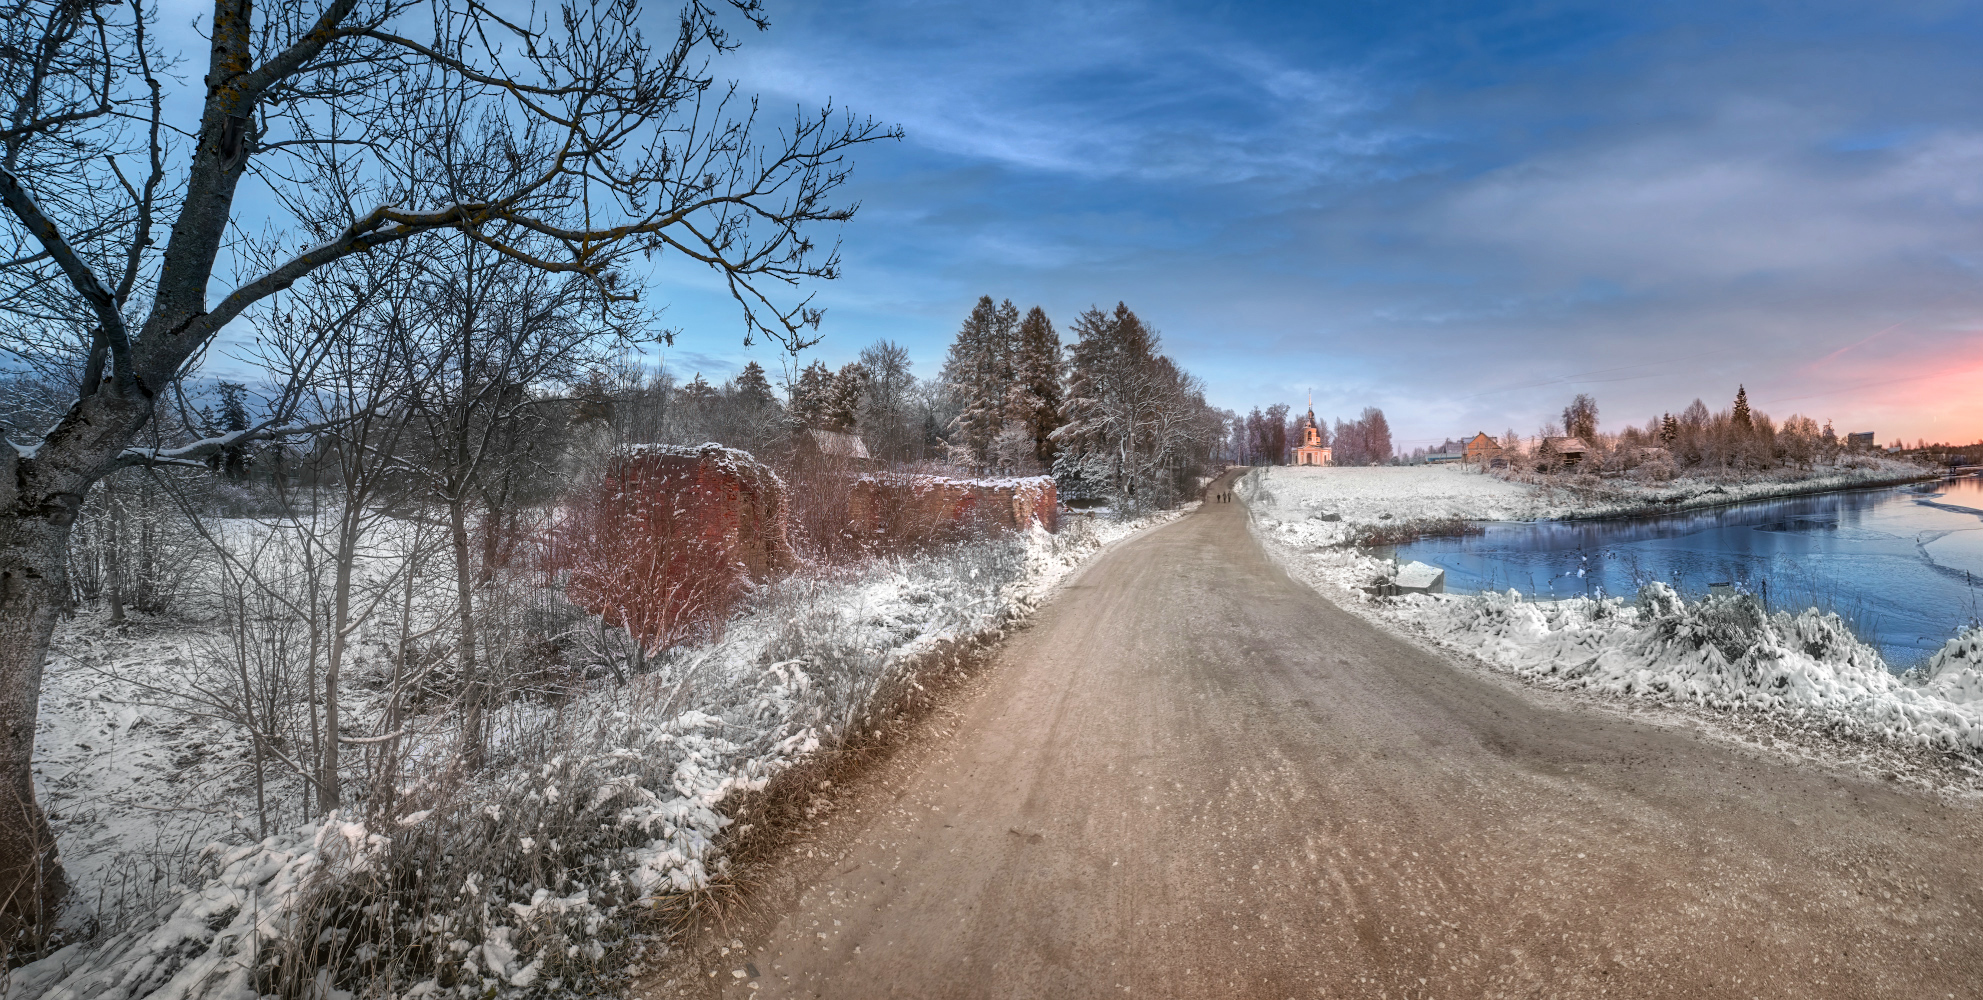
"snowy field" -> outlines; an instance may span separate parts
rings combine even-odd
[[[1568,502],[1551,505],[1532,487],[1510,482],[1458,465],[1385,467],[1264,467],[1249,474],[1249,489],[1253,497],[1266,497],[1277,518],[1291,522],[1336,513],[1348,524],[1374,524],[1384,520],[1455,518],[1475,520],[1519,520],[1566,516],[1574,509]]]
[[[1402,520],[1451,517],[1496,520],[1570,516],[1581,509],[1534,488],[1448,466],[1361,469],[1260,468],[1243,477],[1238,492],[1248,504],[1254,534],[1295,576],[1346,607],[1539,686],[1701,706],[1713,710],[1754,710],[1800,727],[1955,753],[1972,759],[1983,754],[1983,628],[1972,629],[1946,643],[1924,667],[1896,677],[1873,648],[1859,641],[1836,615],[1815,611],[1766,613],[1739,595],[1687,603],[1661,582],[1650,584],[1634,597],[1537,601],[1519,594],[1370,596],[1362,589],[1396,572],[1391,562],[1344,543],[1358,527]]]
[[[1038,530],[920,556],[876,560],[851,571],[800,574],[762,591],[713,645],[669,651],[650,674],[595,689],[557,707],[517,703],[493,727],[519,748],[513,764],[462,796],[423,807],[420,787],[406,788],[403,815],[369,818],[331,814],[260,838],[253,822],[255,789],[246,776],[247,740],[200,709],[197,697],[174,699],[204,641],[204,628],[142,621],[115,631],[94,620],[65,623],[50,658],[37,749],[42,793],[76,892],[70,929],[88,937],[12,974],[9,999],[251,998],[269,974],[275,944],[308,932],[325,900],[358,899],[419,836],[440,836],[456,869],[444,881],[475,917],[441,916],[420,925],[453,987],[428,974],[391,984],[393,996],[501,996],[611,981],[659,941],[640,939],[638,910],[703,890],[727,868],[720,845],[734,793],[757,789],[929,669],[944,669],[946,649],[998,633],[1030,612],[1067,575],[1111,542],[1184,513],[1173,511],[1128,523],[1074,516],[1057,536]],[[563,864],[584,880],[519,876]],[[554,746],[556,755],[522,753],[526,743]],[[361,947],[351,961],[378,961]]]
[[[1264,467],[1255,472],[1249,488],[1268,497],[1278,519],[1292,521],[1335,512],[1348,524],[1420,519],[1525,520],[1615,516],[1646,511],[1671,512],[1813,492],[1821,492],[1920,479],[1927,475],[1921,467],[1869,456],[1861,468],[1827,470],[1811,475],[1762,474],[1750,481],[1726,482],[1685,477],[1656,485],[1594,476],[1566,476],[1541,485],[1514,481],[1464,465],[1345,467]]]

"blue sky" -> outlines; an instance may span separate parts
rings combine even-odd
[[[1163,334],[1166,350],[1206,381],[1213,404],[1238,410],[1314,397],[1325,419],[1381,405],[1405,448],[1480,431],[1532,433],[1579,391],[1595,394],[1609,430],[1703,399],[1722,407],[1744,383],[1760,409],[1900,438],[1974,441],[1983,428],[1983,6],[1956,3],[1334,4],[811,2],[768,0],[774,25],[713,66],[775,112],[824,102],[904,126],[906,139],[862,149],[850,191],[862,210],[841,229],[844,278],[815,286],[827,339],[806,355],[839,365],[882,336],[908,345],[921,375],[933,375],[955,330],[980,294],[1044,307],[1063,331],[1082,309],[1125,301]],[[785,358],[764,343],[746,351],[739,313],[707,272],[664,265],[649,275],[648,298],[683,335],[665,354],[671,369],[722,379],[753,357],[775,371]],[[206,5],[183,0],[166,4],[162,33],[199,62],[205,53],[186,23]],[[649,2],[656,38],[670,37],[673,5]]]
[[[1484,429],[1531,431],[1579,390],[1595,394],[1608,427],[1680,408],[1697,395],[1724,406],[1740,382],[1773,415],[1801,412],[1890,437],[1983,437],[1983,407],[1965,387],[1983,380],[1983,230],[1983,11],[1965,4],[1536,4],[790,3],[772,2],[773,27],[716,67],[777,107],[825,100],[904,126],[907,139],[863,151],[852,192],[863,209],[842,231],[846,277],[819,287],[828,339],[812,353],[836,365],[879,336],[905,342],[928,375],[977,295],[1043,305],[1063,328],[1082,308],[1124,301],[1164,333],[1166,346],[1225,408],[1300,401],[1311,387],[1325,417],[1382,405],[1406,445]],[[683,332],[670,366],[720,375],[771,350],[743,351],[736,317],[703,277],[661,270],[651,290]]]

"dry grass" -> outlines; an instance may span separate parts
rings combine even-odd
[[[1406,544],[1423,538],[1438,537],[1457,537],[1482,534],[1485,528],[1477,522],[1454,517],[1401,520],[1359,525],[1353,528],[1347,540],[1348,544],[1366,548]]]

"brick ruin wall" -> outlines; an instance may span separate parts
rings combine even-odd
[[[789,539],[786,486],[777,475],[746,452],[712,445],[695,448],[643,445],[625,450],[606,484],[616,493],[671,502],[675,523],[689,525],[709,551],[730,553],[753,580],[763,582],[797,569],[800,561]],[[851,529],[864,534],[893,536],[907,540],[940,538],[959,530],[1023,530],[1037,524],[1049,531],[1058,531],[1058,498],[1052,478],[953,479],[939,476],[877,474],[858,477],[850,483],[847,508]]]
[[[636,446],[628,450],[617,470],[618,486],[625,490],[672,497],[679,513],[698,528],[702,541],[714,551],[731,551],[751,578],[760,582],[796,569],[799,561],[788,539],[785,489],[778,476],[748,453],[711,444],[695,448]]]
[[[850,522],[856,531],[873,534],[895,530],[927,535],[941,528],[987,527],[997,529],[1021,530],[1037,524],[1050,532],[1057,531],[1057,496],[1053,479],[1044,476],[1034,477],[965,480],[925,475],[876,475],[859,478],[853,485],[849,503]]]

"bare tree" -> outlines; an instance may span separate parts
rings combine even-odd
[[[224,326],[297,282],[329,280],[336,261],[450,232],[535,268],[584,278],[601,310],[627,303],[637,292],[623,270],[634,255],[678,256],[716,271],[742,308],[746,330],[795,348],[811,341],[820,315],[807,299],[775,305],[775,287],[837,274],[837,250],[815,243],[814,224],[848,219],[852,208],[828,202],[846,178],[849,147],[899,133],[825,109],[773,131],[757,127],[758,107],[708,75],[708,54],[733,47],[724,18],[766,26],[758,0],[686,0],[670,43],[656,50],[641,36],[638,0],[569,0],[520,20],[503,19],[475,0],[307,0],[257,7],[248,0],[215,0],[204,27],[210,43],[196,121],[169,120],[172,62],[151,31],[157,10],[144,1],[13,0],[0,22],[0,184],[0,348],[75,389],[59,421],[0,450],[0,895],[15,926],[41,924],[61,895],[64,880],[32,789],[31,754],[43,660],[64,592],[68,532],[88,486],[121,464],[194,460],[283,427],[289,415],[177,450],[137,445],[165,387],[192,369]],[[493,148],[505,169],[471,177],[453,169],[464,147]],[[239,201],[244,181],[261,191],[250,220]],[[533,253],[523,236],[540,237],[548,251]],[[233,283],[214,298],[214,278]]]
[[[1569,436],[1579,438],[1595,448],[1596,444],[1598,421],[1598,408],[1594,398],[1587,394],[1578,393],[1562,412],[1564,430]]]
[[[428,266],[409,299],[425,304],[402,311],[397,322],[421,373],[410,381],[420,389],[408,406],[421,430],[417,444],[402,456],[405,466],[445,514],[454,570],[457,666],[463,701],[462,752],[469,766],[480,766],[483,716],[490,691],[477,648],[477,590],[490,582],[500,544],[504,506],[531,464],[524,427],[541,421],[547,401],[532,390],[544,384],[576,382],[609,330],[585,321],[578,307],[581,285],[500,256],[475,241],[462,241],[458,249]],[[482,507],[484,547],[479,565],[472,541],[475,505]]]
[[[867,389],[863,402],[860,427],[871,453],[887,462],[906,462],[918,456],[917,428],[910,425],[916,381],[907,349],[898,343],[883,338],[863,349],[858,360],[868,374]]]

